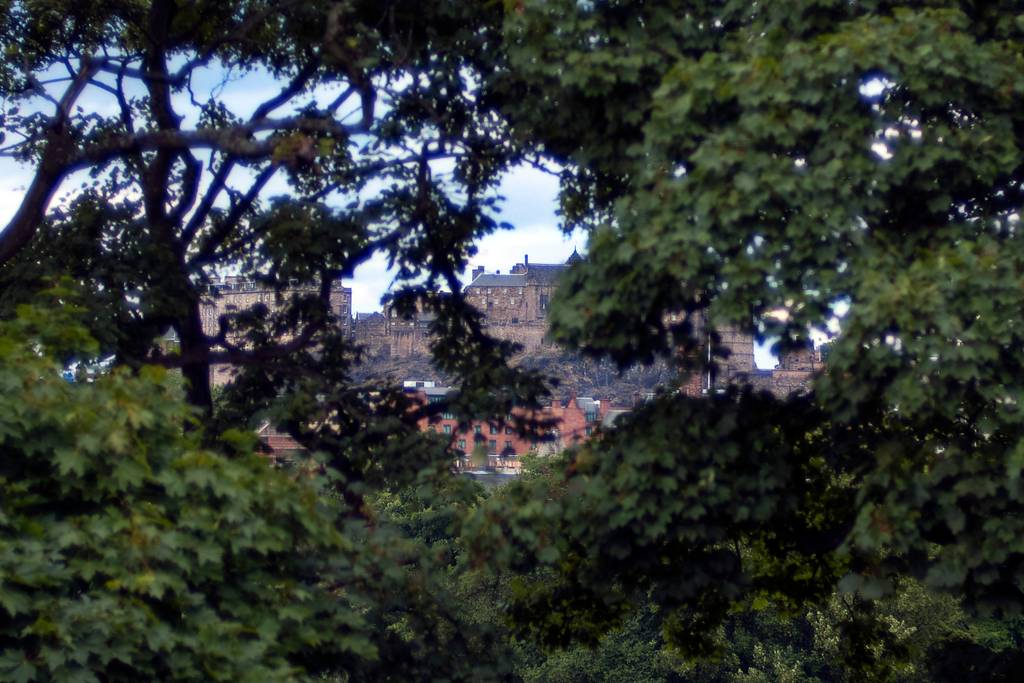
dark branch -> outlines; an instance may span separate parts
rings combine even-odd
[[[296,75],[288,85],[284,87],[278,95],[260,105],[253,113],[250,121],[257,121],[265,118],[270,112],[286,103],[303,90],[306,85],[320,67],[321,63],[319,58],[312,58]]]
[[[0,264],[7,262],[31,240],[43,220],[50,201],[68,171],[68,160],[72,157],[74,144],[69,128],[69,112],[95,72],[96,67],[92,59],[84,58],[77,75],[56,105],[57,109],[37,171],[17,211],[0,235]]]
[[[237,226],[244,216],[252,207],[258,198],[260,193],[276,171],[277,166],[270,166],[262,171],[250,187],[247,192],[235,205],[223,221],[219,223],[214,231],[205,242],[199,252],[191,261],[193,265],[203,264],[209,262],[219,247]]]

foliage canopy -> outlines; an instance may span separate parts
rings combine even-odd
[[[565,346],[629,366],[697,347],[698,318],[776,338],[781,350],[801,345],[847,308],[825,372],[805,396],[778,399],[741,388],[696,400],[666,390],[607,435],[574,452],[552,482],[524,481],[474,507],[461,528],[465,561],[504,576],[508,618],[517,633],[551,646],[594,641],[646,609],[659,611],[667,644],[700,656],[719,650],[718,629],[738,610],[772,607],[790,615],[826,604],[837,590],[860,601],[842,630],[843,654],[859,676],[894,675],[874,602],[910,580],[960,596],[970,610],[1012,615],[1024,607],[1024,460],[1020,218],[1024,138],[1024,14],[1009,0],[723,2],[528,0],[468,3],[238,1],[225,3],[25,0],[0,4],[0,30],[8,58],[0,69],[5,153],[32,164],[35,177],[0,241],[5,310],[26,299],[48,275],[67,273],[94,293],[87,303],[88,329],[119,366],[182,368],[192,404],[209,419],[208,441],[269,416],[330,462],[342,520],[364,523],[375,499],[430,480],[445,456],[439,444],[419,435],[399,392],[374,393],[349,378],[359,353],[331,322],[328,287],[375,253],[386,253],[398,272],[396,307],[434,311],[435,359],[463,385],[452,407],[461,417],[502,415],[543,395],[536,378],[506,366],[511,347],[489,340],[457,283],[478,237],[498,227],[496,183],[514,164],[535,162],[560,168],[564,223],[590,229],[588,258],[570,270],[551,309],[552,334]],[[214,275],[231,268],[283,292],[296,281],[317,290],[279,310],[225,317],[214,336],[202,331],[198,307]],[[257,73],[274,78],[280,89],[249,111],[218,98],[215,76]],[[212,362],[231,362],[245,369],[215,410],[206,378]],[[127,370],[89,389],[63,388],[53,395],[73,403],[78,393],[130,391]],[[191,453],[201,444],[168,426],[167,442]],[[71,201],[51,201],[64,182],[86,179]],[[169,353],[158,340],[170,326],[182,345]],[[287,196],[265,202],[276,178],[286,182]],[[112,109],[89,106],[100,93],[117,103]],[[173,425],[186,419],[181,407],[164,409]],[[247,473],[245,458],[216,467]]]

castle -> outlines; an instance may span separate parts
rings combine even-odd
[[[628,407],[613,407],[615,400],[630,404],[621,391],[602,393],[603,400],[576,395],[579,386],[568,386],[571,394],[550,402],[538,415],[557,425],[541,443],[524,439],[502,421],[476,421],[462,428],[451,414],[442,414],[421,422],[421,429],[445,434],[449,439],[457,468],[471,467],[474,460],[482,459],[478,465],[502,471],[518,471],[523,453],[561,449],[589,438],[593,430],[610,426]],[[490,336],[519,343],[526,353],[558,349],[546,339],[548,307],[558,285],[559,275],[581,258],[575,250],[564,264],[530,264],[528,254],[506,274],[475,268],[464,292],[465,299],[483,314],[485,327]],[[718,346],[727,351],[726,358],[717,360],[715,368],[693,373],[679,388],[684,394],[699,396],[723,390],[727,385],[748,384],[781,396],[805,389],[820,366],[820,355],[811,348],[782,356],[776,370],[757,369],[754,359],[754,340],[751,335],[733,328],[717,328]],[[329,305],[343,332],[364,348],[370,361],[428,358],[432,315],[421,311],[412,317],[400,316],[394,308],[386,306],[382,312],[352,314],[352,290],[335,281],[329,295]],[[296,286],[277,294],[255,282],[232,276],[214,284],[200,311],[205,333],[217,335],[222,318],[260,304],[273,311],[290,296],[314,294],[318,290],[310,286]],[[300,448],[291,438],[265,425],[259,435],[272,451],[283,453]],[[406,387],[424,402],[442,401],[450,389],[431,382],[411,382]],[[223,384],[231,379],[231,368],[221,365],[210,369],[213,384]],[[704,322],[698,321],[696,335],[708,336]],[[671,314],[666,322],[679,322]],[[643,399],[634,393],[633,402]]]
[[[558,285],[558,278],[563,271],[582,258],[574,249],[566,261],[558,264],[531,264],[528,254],[507,273],[487,273],[483,267],[473,268],[471,281],[464,289],[465,298],[483,314],[487,332],[493,337],[518,343],[526,353],[555,348],[546,338],[548,306]],[[774,370],[757,369],[754,358],[754,337],[733,327],[718,327],[718,347],[726,352],[726,357],[717,359],[715,373],[695,373],[682,388],[687,394],[700,395],[733,384],[748,384],[781,396],[804,389],[821,364],[819,355],[812,348],[784,354]],[[394,309],[386,308],[383,313],[357,314],[353,326],[354,339],[374,358],[402,358],[425,357],[429,352],[431,314],[421,312],[410,318],[400,317]]]
[[[465,299],[482,313],[486,331],[493,337],[518,343],[526,354],[544,349],[555,351],[556,347],[546,339],[548,309],[563,271],[582,258],[575,249],[564,263],[550,264],[530,263],[528,254],[507,273],[487,273],[483,267],[473,268],[471,281],[464,289]],[[699,395],[733,384],[748,384],[781,396],[806,388],[811,376],[820,368],[820,358],[813,349],[782,355],[778,368],[771,370],[758,369],[754,361],[754,340],[751,335],[733,328],[718,328],[719,347],[727,351],[727,357],[717,360],[715,373],[695,373],[682,388],[688,394]],[[330,291],[330,307],[344,333],[352,337],[372,360],[428,358],[432,313],[420,312],[409,318],[387,305],[382,312],[352,314],[352,291],[338,281]],[[201,310],[204,330],[207,334],[217,334],[220,316],[246,310],[257,304],[263,304],[273,311],[278,305],[277,295],[255,282],[237,277],[227,277],[215,284]],[[213,382],[220,385],[230,378],[229,368],[219,367],[213,370]],[[316,292],[311,286],[297,286],[282,292],[283,297]]]
[[[546,341],[548,306],[556,288],[559,275],[571,264],[582,259],[575,249],[566,262],[558,264],[530,264],[528,254],[506,274],[499,272],[487,273],[483,267],[473,268],[471,281],[464,290],[465,299],[483,314],[487,331],[493,337],[518,343],[528,352],[553,345]],[[392,308],[386,307],[383,313],[357,313],[353,328],[355,340],[373,357],[404,358],[429,354],[429,329],[433,314],[422,312],[411,318],[403,318]]]
[[[208,296],[203,299],[200,312],[203,329],[208,336],[218,333],[220,315],[243,312],[259,304],[265,305],[271,312],[279,307],[276,293],[259,282],[238,276],[226,276],[211,285]],[[340,280],[333,283],[329,297],[330,310],[338,319],[346,332],[351,334],[352,314],[352,292],[350,288],[342,286]],[[284,289],[280,295],[283,300],[296,295],[317,294],[316,286],[308,285],[294,285]]]
[[[216,336],[220,329],[221,317],[246,311],[257,305],[264,305],[272,312],[280,307],[279,297],[283,300],[296,296],[318,294],[317,289],[310,285],[298,285],[286,288],[279,295],[262,284],[253,280],[237,276],[227,276],[212,284],[207,296],[201,300],[200,314],[203,330],[206,335]],[[347,335],[352,335],[352,290],[343,286],[340,280],[332,283],[329,300],[330,309]],[[231,367],[223,364],[213,366],[210,373],[212,385],[223,385],[231,380]]]

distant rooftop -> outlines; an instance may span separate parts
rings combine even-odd
[[[490,287],[494,286],[505,287],[524,287],[527,283],[526,274],[504,274],[482,273],[477,276],[469,286],[477,286]]]
[[[211,282],[208,289],[212,293],[247,292],[270,292],[273,288],[272,284],[249,277],[234,275],[229,275],[217,279]],[[312,291],[318,291],[320,285],[312,282],[306,283],[292,280],[283,289],[289,290]],[[336,279],[332,285],[332,289],[339,291],[344,291],[349,289],[342,284],[341,279]]]
[[[547,285],[555,283],[557,279],[566,268],[567,266],[563,264],[528,264],[526,268],[525,276],[530,283]]]
[[[524,255],[523,262],[516,264],[508,274],[494,273],[485,273],[483,267],[478,267],[473,270],[473,278],[468,287],[523,287],[530,284],[541,285],[554,285],[559,277],[567,267],[582,260],[575,248],[565,263],[547,264],[530,263],[528,255]]]

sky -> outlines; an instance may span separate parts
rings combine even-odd
[[[472,262],[473,266],[482,265],[489,271],[509,269],[527,253],[537,263],[562,263],[575,248],[585,251],[585,235],[564,236],[558,228],[555,216],[557,178],[530,167],[520,167],[509,173],[498,192],[506,198],[500,219],[516,226],[512,231],[499,231],[486,237],[477,245],[479,252]],[[227,76],[221,68],[198,69],[190,83],[196,93],[213,93],[223,105],[238,116],[248,117],[258,105],[277,94],[282,85],[267,75],[256,72]],[[353,310],[360,312],[380,310],[380,299],[391,283],[385,258],[377,257],[360,267],[352,280],[345,283],[353,289]],[[0,158],[0,226],[5,225],[13,215],[31,179],[30,169],[7,158]],[[119,110],[112,96],[94,88],[87,88],[79,102],[86,111],[95,111],[103,115],[114,115]],[[174,94],[176,108],[184,117],[183,123],[185,127],[196,126],[198,111],[189,101],[185,92]],[[278,173],[263,191],[266,197],[287,193],[288,187],[284,173]],[[342,89],[340,84],[335,87],[318,88],[310,97],[330,101]],[[53,96],[59,97],[66,84],[56,83],[49,87]],[[81,178],[73,177],[65,181],[64,188],[75,188]],[[49,110],[52,106],[42,102],[43,109]],[[52,75],[64,76],[59,70]],[[54,203],[61,201],[59,193]],[[341,111],[348,109],[347,101]],[[288,112],[285,107],[278,114]]]
[[[484,266],[488,273],[499,270],[506,272],[527,254],[532,263],[563,263],[575,249],[584,254],[586,250],[586,236],[580,231],[567,235],[559,229],[556,214],[558,183],[555,177],[530,167],[520,167],[510,172],[499,189],[504,199],[500,219],[515,226],[510,230],[499,230],[481,239],[477,245],[478,253],[470,262],[472,266]],[[360,266],[352,279],[344,282],[353,290],[353,312],[368,312],[380,309],[380,299],[388,289],[392,279],[383,256],[377,256]],[[16,209],[30,179],[29,170],[6,159],[0,159],[0,225],[5,225]],[[755,361],[760,368],[772,368],[776,360],[764,345],[755,348]],[[468,272],[463,281],[468,282]]]
[[[513,225],[511,230],[499,230],[482,238],[477,245],[478,250],[462,279],[467,285],[472,267],[482,266],[489,272],[506,272],[527,255],[532,263],[563,263],[574,249],[586,255],[586,235],[579,231],[567,235],[560,230],[556,214],[558,183],[557,177],[531,167],[523,166],[509,171],[498,191],[504,198],[498,219]],[[195,83],[215,87],[222,102],[237,114],[244,115],[277,91],[278,86],[264,77],[235,79],[225,83],[218,72],[210,72],[208,84]],[[353,290],[353,312],[368,312],[379,310],[381,297],[387,292],[392,280],[384,256],[376,256],[355,270],[354,277],[344,283]],[[0,226],[5,225],[15,212],[31,179],[31,169],[6,158],[0,158]],[[86,109],[113,114],[115,104],[106,94],[91,94],[87,92],[81,102]],[[758,367],[772,368],[776,361],[763,345],[754,350]],[[266,187],[266,197],[282,193],[288,188],[281,173]],[[78,184],[73,176],[65,181],[64,188],[73,188]],[[189,112],[190,107],[183,101],[178,111]],[[186,114],[186,125],[193,123]]]
[[[513,225],[513,230],[499,230],[481,239],[477,244],[478,253],[470,260],[471,266],[463,276],[464,283],[468,284],[469,271],[476,266],[483,266],[487,272],[501,271],[507,272],[527,254],[532,263],[563,263],[575,248],[584,253],[587,238],[581,231],[567,236],[558,228],[555,213],[558,186],[556,178],[529,167],[520,167],[508,174],[498,191],[504,198],[500,219]],[[365,312],[379,310],[380,297],[386,292],[391,280],[384,257],[378,256],[358,268],[353,279],[344,283],[353,289],[353,312]]]
[[[555,213],[558,185],[555,177],[530,167],[520,167],[509,173],[498,191],[505,198],[500,219],[513,225],[514,230],[499,230],[483,238],[477,245],[478,253],[471,261],[471,266],[484,266],[489,273],[498,270],[506,272],[528,254],[533,263],[563,263],[574,249],[585,252],[586,237],[581,231],[567,236],[558,228]],[[392,282],[385,258],[379,255],[358,268],[353,279],[344,281],[353,291],[353,310],[360,313],[380,310],[380,300]],[[30,181],[30,169],[5,158],[0,160],[0,225],[5,225],[13,215]],[[267,197],[284,191],[283,174],[277,177],[281,185],[267,187]],[[64,185],[73,188],[77,182],[69,178]],[[464,280],[468,280],[468,269]]]

